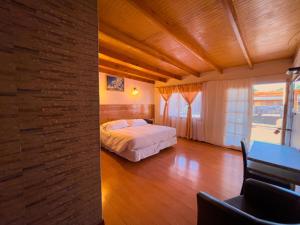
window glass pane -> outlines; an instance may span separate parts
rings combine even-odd
[[[281,132],[280,128],[282,127],[283,116],[285,96],[286,84],[287,83],[282,82],[278,83],[273,83],[259,84],[253,85],[253,104],[252,119],[251,140],[260,141],[278,144],[281,144],[281,140],[282,136],[280,132]]]
[[[227,122],[230,123],[234,123],[235,121],[235,116],[236,118],[235,114],[229,113],[227,115]]]
[[[171,95],[170,99],[169,100],[169,116],[170,116],[174,115],[175,111],[174,113],[174,107],[176,107],[176,101],[174,97],[174,95]]]
[[[201,92],[199,92],[194,100],[192,104],[192,117],[195,118],[200,118],[201,112],[201,107],[202,103],[201,100],[202,96]]]
[[[225,129],[224,144],[228,146],[239,146],[239,143],[241,139],[245,137],[245,133],[243,129],[244,125],[247,124],[248,114],[248,92],[247,88],[230,88],[227,90],[226,107],[226,124]]]
[[[173,94],[172,94],[169,101],[169,116],[174,117],[178,116],[177,115],[178,103],[178,97],[179,97],[177,93]]]
[[[235,130],[235,128],[234,123],[229,123],[227,120],[227,123],[226,132],[229,133],[233,134]]]
[[[163,116],[164,107],[165,105],[165,101],[162,97],[161,95],[160,97],[160,115]]]
[[[181,94],[178,93],[179,102],[180,106],[180,117],[184,117],[183,118],[187,117],[188,104],[187,103],[184,98],[183,98]]]
[[[300,81],[296,81],[295,83],[294,90],[294,112],[299,113],[300,113]]]

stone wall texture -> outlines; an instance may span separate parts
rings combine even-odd
[[[98,43],[97,0],[1,0],[0,9],[0,160],[0,225],[7,225],[82,225],[98,225],[101,220],[101,205],[99,143],[99,122]]]

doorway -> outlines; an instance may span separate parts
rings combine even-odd
[[[251,138],[252,141],[260,141],[277,144],[282,144],[282,130],[283,122],[286,85],[285,81],[280,83],[275,83],[259,84],[253,85],[253,106],[252,115]]]

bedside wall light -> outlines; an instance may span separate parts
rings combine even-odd
[[[133,96],[136,96],[139,92],[136,87],[134,87],[131,93],[132,93]]]
[[[300,74],[300,67],[291,67],[293,68],[288,68],[287,72],[285,73],[288,75],[296,75]]]

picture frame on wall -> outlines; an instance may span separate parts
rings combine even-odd
[[[119,91],[124,92],[124,88],[125,84],[124,79],[123,77],[120,77],[112,75],[107,75],[107,90],[114,91]]]

